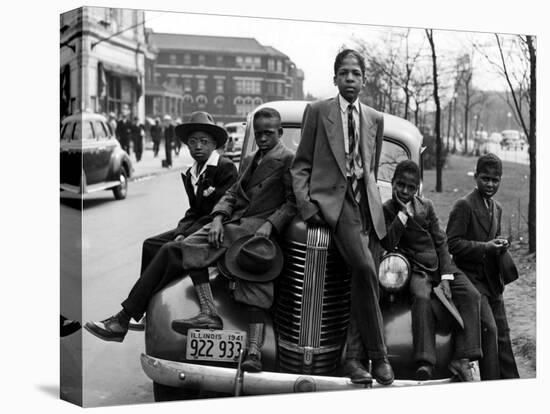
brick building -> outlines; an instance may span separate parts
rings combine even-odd
[[[272,47],[261,45],[255,38],[246,38],[155,33],[147,29],[146,37],[149,48],[155,51],[155,59],[146,60],[145,69],[145,93],[146,97],[145,110],[147,116],[169,114],[174,118],[180,117],[185,121],[193,111],[204,110],[212,113],[218,123],[243,120],[249,112],[262,103],[274,100],[303,99],[303,72],[283,53]]]

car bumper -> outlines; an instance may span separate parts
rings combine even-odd
[[[218,367],[171,361],[155,358],[142,353],[141,358],[142,368],[148,377],[155,382],[166,386],[192,389],[237,395],[255,395],[337,390],[366,388],[366,385],[352,383],[350,379],[345,377],[337,377],[269,372],[250,373],[246,372],[239,375],[238,369]],[[430,385],[450,383],[452,379],[444,379],[425,381],[403,380],[397,379],[392,383],[391,387],[398,387],[418,385]],[[378,388],[384,386],[374,382],[371,387]]]

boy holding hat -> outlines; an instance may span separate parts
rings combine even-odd
[[[296,213],[295,201],[291,183],[290,167],[294,154],[279,141],[282,131],[280,115],[275,109],[265,108],[254,113],[254,137],[259,150],[243,160],[242,172],[235,183],[214,207],[211,214],[213,220],[185,239],[164,244],[149,264],[123,304],[123,310],[113,317],[86,328],[102,339],[122,341],[126,333],[129,318],[139,319],[145,311],[148,303],[153,294],[184,271],[189,271],[199,300],[200,313],[192,318],[172,321],[173,329],[183,334],[190,328],[221,329],[224,323],[217,314],[209,281],[208,267],[216,264],[233,244],[243,238],[248,237],[239,248],[239,266],[246,272],[252,273],[263,281],[271,266],[276,267],[280,256],[274,243],[268,239],[274,233],[279,235]],[[255,293],[253,300],[247,299],[242,300],[252,306],[248,340],[249,351],[243,367],[250,370],[261,370],[260,348],[263,341],[264,329],[260,308],[270,307],[273,292],[268,287],[261,294]],[[254,257],[268,256],[273,259],[255,265]],[[269,274],[269,278],[277,276]],[[243,290],[243,297],[247,296]]]
[[[189,151],[194,161],[193,165],[182,175],[183,182],[189,201],[189,208],[182,219],[178,223],[176,228],[149,238],[144,241],[142,251],[141,276],[149,265],[160,249],[166,243],[179,241],[196,231],[211,220],[210,214],[214,206],[231,186],[235,183],[237,176],[237,169],[232,161],[220,155],[216,150],[224,145],[227,139],[226,130],[216,125],[211,115],[205,112],[196,112],[191,115],[189,122],[178,126],[175,131],[176,135],[189,147]],[[100,322],[90,322],[84,327],[95,335],[107,340],[122,341],[126,332],[126,323],[111,324],[113,328],[111,333],[104,320]],[[151,284],[152,292],[141,293],[140,297],[146,306],[152,294],[164,287],[170,280],[166,280],[158,284]],[[143,324],[129,324],[129,329],[138,330],[143,330]],[[134,297],[135,286],[129,295]],[[182,275],[181,271],[173,276]]]

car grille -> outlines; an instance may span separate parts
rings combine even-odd
[[[282,273],[278,280],[277,300],[275,308],[275,323],[277,330],[279,349],[279,368],[282,372],[301,373],[316,375],[334,373],[339,363],[350,315],[350,275],[345,264],[331,243],[329,230],[322,228],[308,229],[306,244],[287,240],[284,245],[285,265]]]

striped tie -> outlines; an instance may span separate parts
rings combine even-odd
[[[349,150],[350,172],[351,176],[352,190],[355,199],[359,204],[361,197],[358,180],[356,172],[356,168],[360,168],[362,163],[358,148],[355,124],[353,116],[353,105],[350,104],[348,107],[348,130]]]

